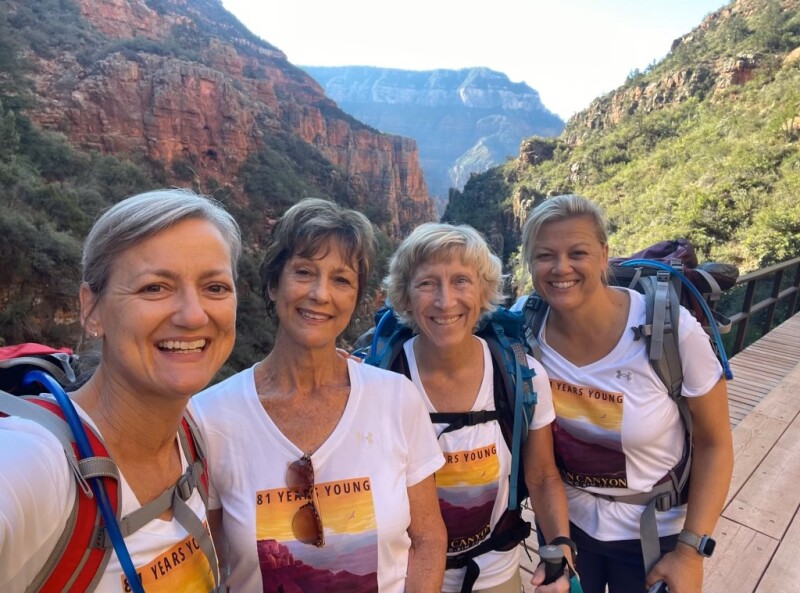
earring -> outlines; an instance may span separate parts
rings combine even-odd
[[[97,331],[95,330],[94,329],[91,333],[92,337],[96,339],[98,336],[99,335]]]

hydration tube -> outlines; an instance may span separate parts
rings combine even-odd
[[[715,323],[715,319],[713,313],[700,292],[685,275],[666,263],[644,259],[632,259],[619,264],[623,267],[634,267],[638,266],[656,268],[667,272],[679,278],[697,300],[709,322],[712,337],[716,346],[726,379],[732,380],[733,376],[721,337]]]
[[[128,583],[133,593],[145,593],[141,584],[119,528],[119,526],[108,499],[108,495],[101,478],[96,477],[88,480],[105,524],[108,534]],[[36,383],[43,385],[56,399],[74,436],[80,458],[89,458],[94,456],[93,452],[78,414],[71,401],[60,385],[51,376],[41,371],[35,370],[27,373],[23,380],[23,385],[30,385]]]

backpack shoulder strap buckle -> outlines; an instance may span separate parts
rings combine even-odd
[[[671,489],[670,491],[657,495],[655,501],[655,509],[660,512],[665,512],[678,505],[678,498],[677,491]]]

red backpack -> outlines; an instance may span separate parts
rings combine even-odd
[[[210,543],[205,527],[185,503],[196,487],[206,505],[208,488],[204,446],[193,419],[187,412],[181,421],[179,437],[187,462],[187,470],[171,488],[154,500],[127,516],[121,517],[121,495],[118,470],[99,434],[85,422],[81,421],[92,453],[91,457],[81,457],[75,437],[58,402],[38,395],[41,391],[36,384],[26,384],[25,376],[32,370],[44,371],[65,388],[76,388],[79,384],[76,379],[77,357],[68,348],[55,349],[38,344],[30,343],[0,348],[0,417],[19,416],[39,423],[56,436],[61,443],[77,483],[74,508],[50,558],[27,589],[41,593],[80,593],[94,591],[114,548],[98,505],[89,486],[89,479],[100,479],[123,538],[169,509],[175,509],[174,516],[201,546],[214,573],[215,583],[219,583],[216,558],[212,547],[203,544],[204,539]]]

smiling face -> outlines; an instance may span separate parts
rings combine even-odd
[[[539,231],[534,244],[532,260],[530,264],[535,289],[548,303],[554,310],[563,311],[572,310],[589,301],[603,287],[602,278],[608,264],[608,248],[599,241],[597,230],[592,219],[586,216],[582,216],[543,224]]]
[[[278,285],[269,289],[269,298],[274,301],[276,314],[279,320],[278,338],[308,349],[334,348],[338,337],[348,325],[355,309],[358,295],[358,271],[352,262],[346,261],[342,250],[335,244],[324,245],[311,257],[292,256],[285,264],[279,278]]]
[[[138,396],[155,395],[176,398],[185,398],[204,388],[229,356],[235,339],[236,299],[229,247],[214,224],[200,219],[189,219],[178,223],[142,241],[122,252],[113,262],[105,291],[98,297],[85,283],[81,288],[81,305],[86,329],[103,337],[101,372],[116,386]]]
[[[472,334],[480,316],[482,297],[480,280],[474,266],[466,265],[458,255],[421,263],[417,266],[411,277],[409,291],[409,298],[411,313],[419,330],[420,340],[439,348],[461,346],[470,342]]]

